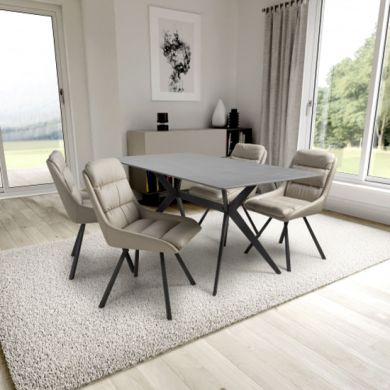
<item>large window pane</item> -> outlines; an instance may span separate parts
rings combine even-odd
[[[363,137],[368,100],[369,87],[372,73],[377,21],[379,12],[380,0],[324,0],[324,9],[321,36],[321,47],[319,55],[317,84],[316,109],[311,142],[313,148],[325,149],[334,151],[338,159],[338,172],[357,175],[360,169],[361,147]]]
[[[388,27],[386,47],[380,83],[380,91],[376,116],[375,126],[373,136],[372,151],[369,171],[369,175],[371,176],[390,179],[390,38],[389,36],[390,28]]]
[[[52,149],[64,150],[60,104],[59,101],[57,75],[53,33],[51,17],[25,13],[4,11],[0,11],[0,122],[9,186],[13,187],[33,185],[48,183],[52,181],[45,162]]]

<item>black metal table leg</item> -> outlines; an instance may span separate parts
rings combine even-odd
[[[213,296],[216,296],[218,287],[218,285],[220,270],[222,258],[224,243],[225,238],[226,234],[227,225],[227,221],[229,217],[228,213],[224,213],[223,220],[222,228],[221,231],[221,235],[218,254],[217,262],[217,266],[216,270],[215,277],[213,292]]]
[[[224,241],[224,247],[226,247],[227,243],[227,239],[229,227],[229,219],[228,217],[227,222],[226,231]]]
[[[252,227],[256,235],[259,233],[259,232],[256,226],[247,209],[243,204],[242,207]]]
[[[81,249],[84,234],[85,230],[85,224],[82,224],[80,227],[77,239],[76,240],[76,246],[74,250],[74,256],[73,260],[69,277],[70,280],[73,280],[75,276],[77,266]]]
[[[176,196],[176,200],[181,216],[185,217],[185,208],[184,210],[183,202],[180,196],[181,180],[176,178],[174,180],[174,185]]]
[[[171,308],[169,295],[169,291],[167,277],[166,273],[165,262],[164,253],[160,253],[160,261],[162,276],[164,294],[166,310],[166,315],[168,320],[172,320]]]
[[[262,234],[265,230],[271,221],[273,219],[270,217],[263,226],[260,230],[256,235],[256,238],[259,239]],[[249,244],[249,245],[244,252],[245,254],[249,253],[249,252],[253,246],[253,244]]]
[[[157,212],[164,212],[171,204],[175,199],[175,195],[169,194],[168,195],[159,206],[157,209]]]
[[[287,271],[290,272],[291,272],[291,267],[290,250],[289,245],[288,226],[288,222],[284,222],[283,236],[285,243],[285,247],[286,263]]]
[[[211,209],[207,208],[199,221],[198,224],[201,225],[206,217],[210,210]]]
[[[230,212],[230,217],[235,223],[238,227],[262,256],[274,271],[275,273],[280,274],[281,272],[268,253],[258,240],[249,227],[248,227],[243,219],[237,211],[238,210],[234,210]]]

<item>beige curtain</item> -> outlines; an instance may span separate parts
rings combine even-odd
[[[267,149],[269,154],[269,163],[276,165],[288,165],[297,148],[299,125],[300,106],[302,89],[305,48],[308,6],[306,0],[271,10],[265,13],[265,25],[264,64],[262,90],[260,141]]]

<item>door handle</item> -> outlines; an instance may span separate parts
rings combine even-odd
[[[65,104],[64,92],[63,88],[60,88],[59,90],[59,94],[60,100],[63,105]]]

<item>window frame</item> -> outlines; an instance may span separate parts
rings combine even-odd
[[[75,140],[73,128],[72,114],[69,99],[66,98],[70,96],[68,73],[66,60],[67,59],[63,25],[62,6],[48,2],[47,3],[28,0],[0,0],[0,10],[32,14],[51,17],[52,23],[53,37],[56,63],[57,81],[59,92],[62,88],[65,98],[63,102],[59,96],[62,124],[62,130],[67,163],[72,171],[77,166],[75,154]],[[7,173],[0,169],[0,173],[2,177],[2,186],[0,189],[0,197],[19,196],[38,193],[37,194],[54,192],[55,188],[54,183],[47,183],[14,187],[10,187],[7,178]],[[4,169],[6,172],[6,164],[3,149],[0,147],[0,158]]]
[[[381,0],[380,4],[375,44],[373,68],[371,80],[369,87],[369,95],[363,134],[362,151],[360,160],[359,173],[356,175],[338,172],[335,174],[335,179],[342,182],[389,189],[390,183],[390,179],[378,177],[370,176],[369,172],[372,150],[374,129],[378,105],[380,84],[385,53],[386,40],[390,38],[390,32],[388,37],[387,34],[388,28],[390,25],[390,0]],[[314,130],[318,88],[317,81],[321,48],[321,38],[322,24],[324,13],[324,4],[326,0],[312,0],[309,4],[308,32],[306,42],[306,56],[305,60],[303,89],[301,103],[300,128],[298,140],[298,148],[311,148],[311,143]]]

